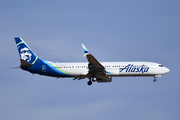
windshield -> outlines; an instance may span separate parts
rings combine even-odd
[[[159,65],[159,67],[163,67],[163,65]]]

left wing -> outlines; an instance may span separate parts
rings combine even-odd
[[[89,63],[88,62],[88,67],[89,71],[87,75],[90,77],[88,78],[94,77],[92,78],[98,77],[102,77],[106,76],[106,74],[104,66],[91,54],[90,54],[84,45],[85,44],[82,44],[83,50],[84,48],[85,56],[86,56]]]

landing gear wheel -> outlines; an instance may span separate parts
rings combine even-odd
[[[152,80],[155,82],[158,80],[156,79]]]
[[[92,85],[92,81],[88,81],[87,83],[89,86]]]
[[[92,82],[95,82],[96,80],[95,76],[93,79],[92,77]]]

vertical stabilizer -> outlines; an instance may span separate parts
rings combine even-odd
[[[20,57],[22,68],[24,65],[22,64],[28,63],[26,64],[30,63],[28,66],[35,64],[35,62],[36,62],[38,58],[35,54],[30,48],[22,39],[23,38],[17,37],[16,36],[15,40],[18,50]]]

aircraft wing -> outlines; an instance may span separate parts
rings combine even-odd
[[[82,44],[83,50],[84,48],[85,56],[86,56],[89,63],[88,62],[88,67],[89,71],[87,75],[90,77],[105,76],[106,73],[105,70],[104,66],[91,54],[90,54],[84,45],[85,44]]]

